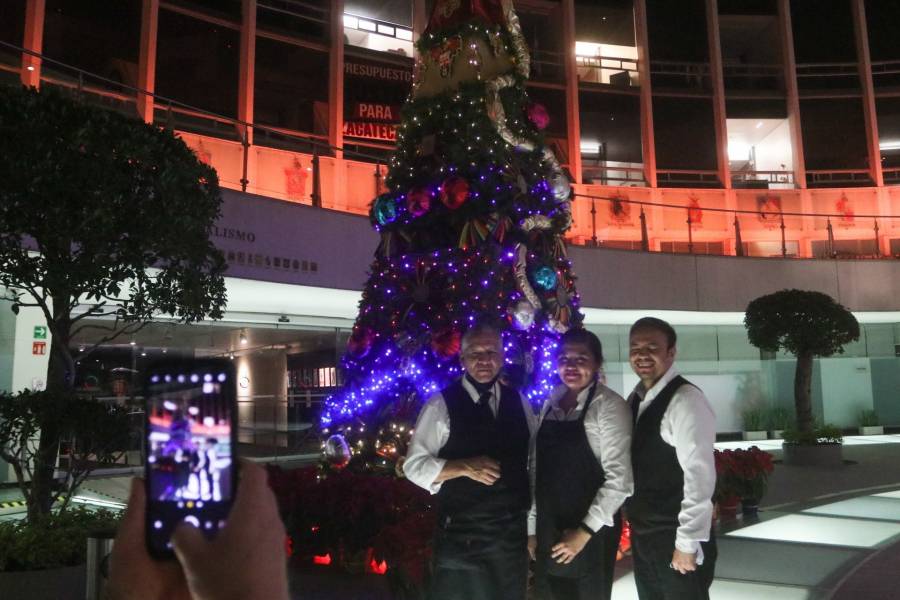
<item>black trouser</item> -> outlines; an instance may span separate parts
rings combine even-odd
[[[697,570],[683,575],[670,567],[675,545],[675,530],[640,534],[632,532],[632,548],[635,581],[640,600],[709,600],[709,588],[713,581],[717,550],[714,538],[701,544],[704,557],[703,564],[698,566]]]
[[[592,542],[602,544],[595,556],[596,564],[584,577],[558,577],[541,572],[539,565],[536,580],[536,597],[540,600],[610,600],[617,554],[622,528],[621,516],[617,513],[613,527],[604,527],[596,534],[600,539]]]
[[[429,600],[525,600],[528,571],[526,517],[523,513],[502,522],[487,523],[482,527],[450,525],[438,528],[435,541],[434,568]]]

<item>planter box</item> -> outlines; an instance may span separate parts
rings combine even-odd
[[[742,439],[745,441],[750,441],[767,440],[767,431],[743,431],[742,434]]]
[[[860,426],[859,431],[860,435],[884,435],[884,430],[883,426]]]
[[[783,439],[783,434],[784,430],[773,430],[768,433],[770,434],[769,435],[770,439]]]
[[[9,599],[47,600],[85,600],[86,574],[85,565],[78,566],[44,570],[13,572],[0,572],[0,598]]]
[[[829,444],[807,445],[793,444],[783,443],[784,459],[784,464],[798,466],[838,467],[843,466],[842,451],[842,444]]]

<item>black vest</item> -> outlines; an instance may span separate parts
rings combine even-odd
[[[683,499],[684,480],[683,471],[678,462],[675,448],[662,439],[660,429],[663,417],[676,391],[683,385],[691,385],[683,377],[677,376],[667,384],[637,421],[634,429],[631,449],[634,480],[634,493],[626,502],[627,515],[632,528],[637,533],[649,533],[666,530],[675,531],[679,525],[678,517]],[[638,397],[632,396],[632,402],[638,401]]]
[[[528,474],[528,461],[530,433],[519,394],[511,388],[499,384],[500,394],[499,410],[495,418],[489,417],[477,406],[463,386],[460,379],[441,391],[450,416],[450,436],[438,455],[442,459],[461,459],[484,455],[497,459],[501,467],[501,477],[491,487],[466,477],[461,477],[445,481],[437,494],[439,502],[439,517],[442,521],[447,518],[477,521],[486,517],[525,511],[530,507],[530,486]]]

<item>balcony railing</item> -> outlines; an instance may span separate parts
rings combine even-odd
[[[695,254],[720,254],[738,256],[776,256],[780,258],[796,258],[800,256],[798,240],[790,238],[804,231],[810,246],[824,248],[811,258],[900,258],[900,240],[892,237],[900,234],[900,215],[858,214],[851,212],[807,212],[784,210],[778,196],[764,197],[755,210],[711,206],[695,197],[685,204],[629,199],[622,194],[608,195],[575,193],[572,211],[577,215],[586,213],[590,219],[590,237],[572,235],[568,242],[597,247],[602,246],[645,251],[680,252]],[[843,250],[848,246],[856,248],[868,247],[871,251],[863,253]],[[769,248],[770,252],[761,254],[750,251],[754,247]],[[871,234],[860,240],[867,226]],[[656,247],[651,246],[651,231],[654,235]],[[679,230],[674,229],[674,224],[680,224]],[[631,237],[638,232],[639,238]]]
[[[704,62],[650,60],[650,73],[653,81],[653,85],[665,88],[689,88],[703,90],[711,90],[711,75],[709,63]]]
[[[595,83],[611,85],[619,87],[639,86],[639,74],[638,63],[636,59],[607,56],[576,56],[577,73],[579,81],[586,83]]]

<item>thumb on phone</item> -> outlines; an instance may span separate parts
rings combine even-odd
[[[191,524],[183,521],[176,529],[171,538],[174,551],[180,563],[186,566],[193,565],[198,560],[202,560],[204,549],[209,543],[199,529]]]

